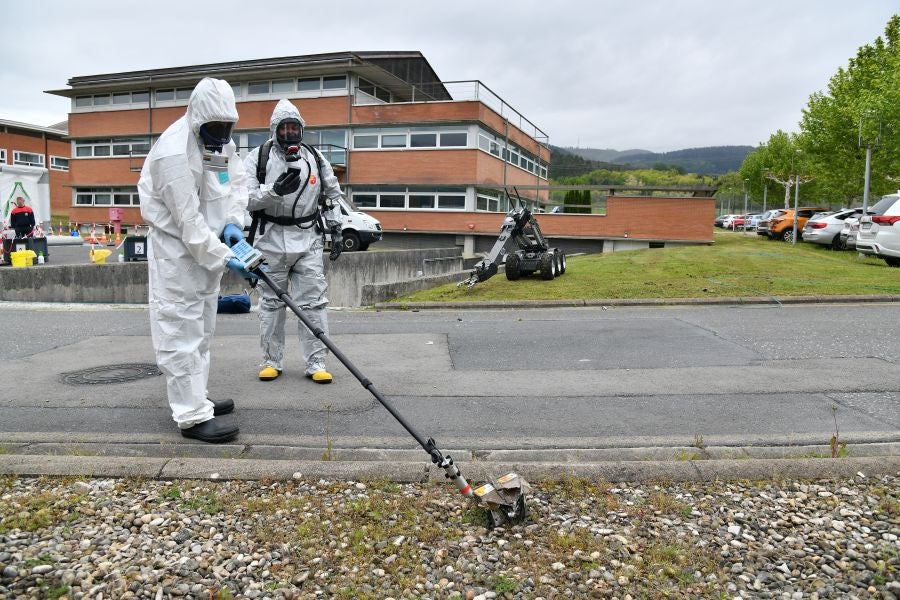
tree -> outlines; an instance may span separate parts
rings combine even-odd
[[[886,26],[884,38],[878,37],[873,44],[861,47],[855,58],[850,58],[847,68],[840,68],[830,80],[826,91],[813,93],[803,113],[798,144],[809,160],[809,167],[815,175],[820,193],[846,201],[862,195],[865,154],[859,147],[861,120],[867,121],[869,127],[881,123],[880,143],[872,157],[871,190],[880,195],[896,189],[900,172],[900,67],[900,15],[894,15]],[[862,132],[869,142],[875,137],[871,130]],[[862,119],[864,115],[875,118]]]
[[[813,178],[809,170],[809,162],[805,157],[800,149],[797,137],[779,130],[771,135],[767,143],[761,146],[746,158],[739,171],[740,180],[758,181],[764,178],[774,181],[782,185],[785,191],[784,202],[784,208],[790,208],[791,204],[790,196],[792,187],[798,183],[810,182]]]

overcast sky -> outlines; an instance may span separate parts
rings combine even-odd
[[[864,46],[882,34],[890,16],[900,12],[900,0],[677,0],[495,1],[491,0],[413,1],[369,0],[310,2],[163,0],[146,1],[34,0],[4,2],[0,24],[0,118],[46,126],[66,119],[69,101],[43,91],[64,88],[71,77],[154,68],[343,51],[420,50],[443,81],[480,80],[549,135],[550,143],[562,146],[666,151],[712,145],[757,145],[778,129],[794,132],[810,94],[825,88],[830,77]]]

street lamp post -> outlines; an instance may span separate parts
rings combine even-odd
[[[745,232],[747,228],[748,202],[749,179],[743,179],[742,184],[744,195],[744,204],[743,215],[744,219],[743,226]]]
[[[762,212],[765,213],[767,204],[767,179],[766,174],[772,169],[769,167],[763,167],[763,184],[764,190],[763,199]]]
[[[880,141],[881,127],[881,120],[880,115],[877,111],[871,110],[867,110],[862,113],[860,117],[859,140],[858,147],[865,145],[866,151],[863,204],[863,214],[867,213],[868,209],[870,186],[871,162],[872,148],[878,146]]]
[[[797,241],[798,233],[798,211],[799,189],[800,182],[799,177],[799,170],[800,166],[798,161],[796,170],[793,169],[794,157],[792,155],[792,170],[794,170],[795,182],[794,216],[793,217],[793,235],[792,244],[795,245]],[[796,150],[796,155],[800,155],[800,149]]]

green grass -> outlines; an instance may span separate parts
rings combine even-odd
[[[822,295],[900,294],[900,271],[887,266],[883,260],[873,257],[861,257],[855,252],[837,252],[816,244],[800,243],[793,245],[749,234],[716,231],[712,245],[663,248],[569,257],[565,275],[546,282],[537,275],[511,282],[501,273],[469,290],[452,284],[441,286],[397,298],[397,302],[513,300],[608,299],[755,297]]]

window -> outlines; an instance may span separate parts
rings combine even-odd
[[[361,149],[378,148],[379,135],[354,135],[354,149]]]
[[[93,96],[93,105],[96,106],[109,105],[111,100],[110,95],[97,95]]]
[[[139,206],[139,195],[136,187],[127,187],[123,188],[76,188],[74,192],[74,206]]]
[[[4,149],[0,149],[0,164],[6,164],[7,160],[6,155],[6,150]]]
[[[14,156],[13,165],[19,165],[43,167],[45,164],[45,157],[41,154],[17,151],[14,151]]]
[[[293,92],[295,89],[295,81],[291,79],[292,80],[278,80],[272,82],[272,93],[278,93]]]
[[[166,101],[170,101],[175,99],[175,89],[161,89],[155,91],[155,98],[157,102]]]
[[[75,107],[85,107],[92,106],[93,100],[92,96],[79,96],[75,98]]]
[[[114,93],[112,96],[112,102],[117,105],[124,104],[131,104],[131,92],[125,92],[123,93]]]
[[[154,139],[142,138],[116,138],[114,139],[86,140],[76,140],[75,145],[75,156],[79,158],[100,157],[117,156],[122,157],[147,155]]]
[[[242,83],[231,83],[231,86],[234,94],[237,99],[241,96]]]
[[[50,168],[56,170],[65,171],[69,171],[69,159],[64,157],[54,156],[50,156]]]
[[[317,77],[318,78],[307,78],[299,79],[297,83],[297,90],[302,92],[313,91],[319,91],[321,88],[321,79]]]
[[[132,103],[145,103],[149,102],[149,92],[144,91],[140,92],[132,92]]]
[[[357,89],[361,92],[384,102],[391,102],[391,96],[390,92],[362,78],[360,78],[358,82]]]
[[[175,92],[175,96],[177,100],[188,100],[192,94],[193,88],[178,88]]]
[[[262,81],[260,82],[250,82],[248,85],[248,94],[253,95],[268,94],[270,90],[270,81]]]
[[[352,202],[359,207],[364,208],[427,210],[431,209],[460,210],[465,209],[466,196],[465,188],[450,187],[433,189],[411,188],[400,186],[379,186],[375,188],[360,189],[352,192]]]
[[[347,87],[347,78],[344,74],[340,76],[329,76],[323,77],[323,90],[346,89]]]
[[[410,135],[410,147],[414,148],[433,147],[437,146],[437,133],[414,133]]]
[[[381,136],[381,148],[405,148],[407,144],[407,138],[406,134],[386,134]]]
[[[441,133],[440,138],[440,147],[463,147],[467,146],[467,134],[464,132],[453,132],[451,133]]]

